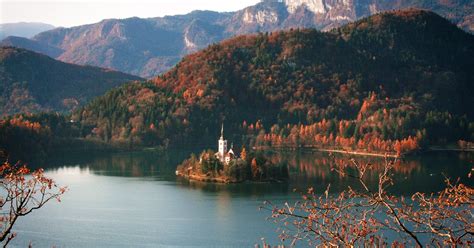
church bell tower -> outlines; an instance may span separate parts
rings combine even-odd
[[[222,123],[221,131],[221,135],[219,140],[218,141],[218,148],[219,160],[222,162],[224,162],[226,153],[227,153],[227,140],[224,139],[224,134],[223,136],[224,128],[223,124]]]

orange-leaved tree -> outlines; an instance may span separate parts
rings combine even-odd
[[[395,183],[392,178],[393,161],[386,158],[384,167],[378,175],[378,182],[376,186],[369,186],[368,173],[373,169],[370,163],[360,163],[351,158],[347,163],[334,165],[332,169],[341,176],[352,178],[358,183],[358,187],[350,187],[339,193],[331,194],[329,185],[324,194],[317,194],[312,187],[302,194],[302,200],[293,204],[276,205],[266,201],[263,208],[272,211],[270,219],[281,225],[280,239],[285,240],[291,240],[292,246],[299,242],[307,242],[312,246],[335,247],[353,247],[364,246],[387,247],[390,242],[392,247],[407,246],[413,246],[422,247],[428,244],[438,247],[455,247],[459,246],[468,247],[474,245],[474,219],[473,215],[474,201],[474,189],[458,180],[454,182],[446,178],[446,188],[439,193],[414,193],[409,200],[392,194],[386,189]],[[389,233],[393,234],[391,238],[387,239]]]
[[[25,166],[19,163],[13,165],[6,160],[0,166],[0,214],[0,242],[5,247],[9,242],[15,238],[16,234],[12,229],[19,218],[27,215],[40,208],[53,199],[60,201],[60,197],[66,192],[67,188],[57,186],[53,180],[45,176],[43,169],[32,171]]]

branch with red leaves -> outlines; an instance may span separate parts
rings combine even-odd
[[[427,243],[440,247],[449,246],[453,247],[460,246],[468,247],[474,244],[473,208],[474,204],[474,189],[457,181],[453,184],[450,180],[446,179],[446,187],[443,191],[433,194],[416,193],[409,199],[392,195],[386,190],[395,183],[392,178],[393,161],[386,158],[384,167],[378,175],[378,184],[370,189],[366,172],[372,169],[372,165],[360,163],[352,159],[345,163],[335,163],[332,170],[341,176],[352,178],[360,185],[357,189],[349,187],[345,190],[337,194],[331,194],[329,185],[323,195],[317,195],[312,187],[302,194],[302,200],[291,205],[287,203],[283,206],[278,206],[267,201],[262,208],[272,211],[272,215],[269,219],[280,225],[280,237],[282,241],[291,240],[292,247],[298,242],[306,242],[311,246],[336,247],[353,247],[366,246],[387,247],[389,242],[395,247],[408,245],[422,247]],[[384,235],[385,231],[394,232],[398,238],[388,241]]]
[[[15,224],[20,217],[25,216],[40,208],[53,199],[60,201],[60,197],[66,192],[67,188],[57,186],[53,180],[45,176],[42,168],[31,172],[25,165],[18,164],[13,165],[6,161],[0,167],[0,219],[0,231],[1,229],[0,241],[5,248],[9,242],[15,238],[16,234],[12,230]]]

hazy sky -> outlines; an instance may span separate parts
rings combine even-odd
[[[194,10],[234,11],[259,2],[259,0],[95,0],[0,0],[0,23],[21,22],[43,22],[58,26],[68,27],[97,22],[103,19],[112,18],[124,18],[136,16],[141,17],[154,17],[167,15],[184,14]]]

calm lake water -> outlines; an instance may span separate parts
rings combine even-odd
[[[312,153],[271,154],[273,159],[287,161],[290,167],[291,179],[288,183],[223,185],[196,183],[191,183],[175,178],[174,173],[177,165],[189,155],[190,151],[171,151],[165,152],[146,151],[130,153],[94,155],[59,156],[40,166],[46,167],[47,175],[55,179],[59,185],[68,185],[69,190],[63,198],[61,203],[53,202],[41,209],[19,220],[15,229],[19,236],[12,242],[15,247],[24,247],[31,243],[35,247],[187,247],[191,246],[210,247],[252,247],[264,238],[272,244],[278,244],[277,226],[265,219],[271,214],[267,211],[259,211],[259,207],[266,199],[276,203],[293,202],[299,199],[298,195],[293,193],[293,189],[304,189],[310,186],[323,191],[330,182],[335,192],[351,184],[350,180],[341,178],[330,171],[330,159],[326,154]],[[431,192],[439,190],[443,187],[444,176],[455,178],[459,177],[468,184],[473,184],[467,178],[467,174],[473,165],[473,154],[453,153],[436,153],[408,159],[395,166],[395,178],[397,185],[392,189],[395,194],[407,195],[417,191]],[[370,174],[370,179],[375,179],[381,164],[380,159],[364,158],[375,165]]]

